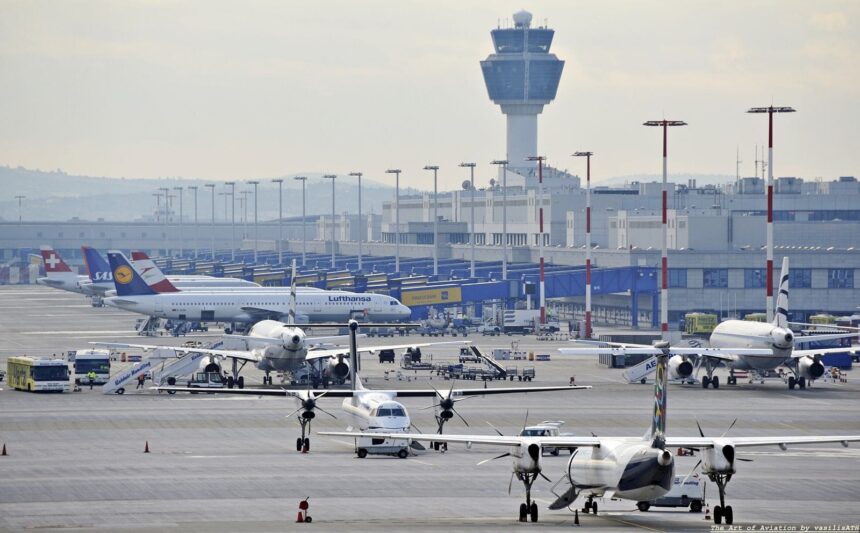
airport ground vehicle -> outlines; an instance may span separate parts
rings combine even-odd
[[[706,485],[704,480],[695,475],[687,477],[683,476],[675,476],[672,487],[666,494],[659,498],[653,500],[637,502],[637,507],[640,511],[645,512],[651,507],[689,507],[691,512],[701,512],[705,501]]]
[[[368,331],[367,336],[370,337],[394,337],[395,332],[393,328],[387,327],[380,327],[378,328],[372,328]]]
[[[63,360],[55,359],[37,359],[24,356],[22,357],[11,357],[7,360],[8,380],[9,386],[18,390],[33,392],[69,392],[69,375],[67,363]]]
[[[387,455],[396,456],[402,459],[408,458],[409,452],[409,441],[386,438],[363,437],[356,439],[356,453],[359,458],[364,458],[368,455]],[[372,434],[372,431],[367,432]]]
[[[459,363],[473,362],[477,363],[481,362],[480,358],[471,351],[469,347],[465,346],[460,348],[459,355]]]
[[[74,381],[76,385],[85,385],[90,383],[87,375],[90,371],[94,371],[96,375],[93,384],[102,385],[108,382],[110,378],[111,367],[110,350],[87,349],[75,352],[73,365],[74,369]]]
[[[477,331],[484,336],[496,336],[500,335],[502,329],[497,326],[493,325],[480,325]]]
[[[392,349],[383,349],[378,352],[379,363],[385,363],[383,362],[394,363],[395,361],[395,351]]]
[[[224,388],[225,384],[223,376],[217,372],[197,372],[191,375],[191,378],[186,385],[190,388]]]
[[[560,436],[560,428],[564,423],[564,421],[543,421],[539,424],[525,427],[521,431],[519,435],[527,437],[556,437]],[[550,454],[555,456],[559,455],[560,448],[556,447],[543,446],[541,450],[541,454]]]

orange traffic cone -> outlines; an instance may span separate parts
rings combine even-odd
[[[144,454],[145,453],[150,453],[149,444],[148,446],[148,441],[146,441],[145,446]]]
[[[304,523],[303,511],[301,510],[299,510],[297,516],[296,524],[297,523]]]
[[[706,505],[706,509],[705,513],[704,520],[711,520],[711,514],[709,505]]]
[[[578,509],[575,509],[575,513],[574,524],[578,526],[580,525],[580,523],[578,515]]]
[[[0,455],[5,456],[7,456],[7,452],[5,443],[4,442],[2,449],[2,453],[0,453]]]

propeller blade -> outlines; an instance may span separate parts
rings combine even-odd
[[[697,420],[696,423],[701,437],[704,438],[705,436],[703,431]]]
[[[469,423],[455,410],[452,409],[452,412],[460,418],[467,427],[470,427]]]
[[[523,429],[524,431],[527,426],[528,416],[529,415],[529,411],[527,408],[525,415]]]
[[[753,462],[753,459],[746,458],[742,458],[736,457],[735,460],[738,461],[749,462]]]
[[[470,399],[474,399],[480,397],[478,396],[466,396],[459,398],[453,399],[451,400],[455,403],[463,401]]]
[[[500,436],[504,436],[504,434],[498,429],[489,422],[487,421],[485,422]]]
[[[548,482],[551,483],[552,483],[551,479],[549,479],[546,475],[541,472],[539,472],[539,475]]]
[[[729,427],[725,430],[721,436],[721,438],[725,436],[734,426],[738,420],[736,417]]]
[[[337,419],[337,417],[331,413],[319,407],[316,407],[316,410],[318,410],[330,416],[335,419]]]
[[[509,453],[505,453],[494,457],[483,460],[476,464],[479,466],[494,460],[506,457],[512,455]]]
[[[436,388],[431,385],[430,384],[430,388],[433,389],[436,394],[440,399],[444,399],[445,398]]]
[[[515,473],[513,471],[512,473],[509,484],[508,491],[508,495],[512,494],[511,493],[512,484],[514,477]]]
[[[421,410],[425,410],[432,409],[440,407],[441,404],[437,404],[439,403],[426,407],[418,409]]]
[[[415,423],[411,423],[410,425],[411,429],[412,427],[416,432],[424,434],[423,433],[418,427],[413,424]]]
[[[694,466],[683,480],[682,479],[681,486],[683,486],[685,482],[686,483],[688,479],[692,476],[696,469],[701,465],[702,461],[700,459]]]
[[[286,418],[290,418],[291,417],[300,411],[304,411],[304,407],[302,406],[292,412],[288,415],[287,414]]]
[[[331,391],[327,390],[317,396],[315,396],[315,399],[320,399],[330,392]]]

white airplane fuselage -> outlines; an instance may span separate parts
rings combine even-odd
[[[155,317],[179,320],[219,322],[257,322],[268,315],[287,316],[289,309],[289,294],[282,291],[267,291],[263,289],[234,289],[230,290],[194,291],[137,296],[120,296],[108,298],[105,303],[130,311]],[[356,316],[362,316],[374,321],[398,321],[408,319],[412,311],[390,296],[369,293],[363,294],[334,291],[299,291],[296,300],[296,315],[310,322],[344,322]]]
[[[769,349],[773,352],[772,356],[735,355],[730,363],[731,367],[738,370],[773,370],[791,357],[793,346],[793,335],[790,330],[768,323],[740,320],[727,320],[717,325],[710,337],[710,346],[718,348],[742,348]]]
[[[260,370],[269,371],[294,372],[304,363],[307,352],[307,348],[304,331],[300,328],[273,320],[264,320],[255,324],[249,331],[247,337],[259,337],[266,340],[255,341],[247,338],[248,349],[261,354],[261,359],[257,366]],[[270,339],[281,339],[280,343],[273,343]]]
[[[348,414],[352,425],[362,430],[381,430],[395,432],[407,431],[411,425],[411,420],[405,407],[394,399],[397,394],[381,391],[363,391],[359,390],[351,397],[343,399],[342,410]]]
[[[574,485],[581,488],[581,494],[586,495],[602,496],[606,492],[614,492],[613,497],[639,501],[647,501],[661,497],[671,489],[674,476],[674,463],[670,453],[650,446],[650,443],[640,439],[620,438],[605,438],[599,447],[585,447],[577,449],[569,460],[569,471],[570,479]]]

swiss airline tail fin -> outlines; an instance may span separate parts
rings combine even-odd
[[[66,273],[71,273],[72,271],[59,254],[50,246],[42,245],[40,248],[41,255],[45,266],[46,273],[49,277],[53,274]]]
[[[160,269],[148,256],[147,254],[141,251],[132,251],[132,258],[135,266],[144,282],[154,291],[160,293],[179,292],[179,289],[168,280]]]
[[[773,324],[777,327],[788,328],[789,287],[789,258],[784,256],[780,274],[777,298]]]

